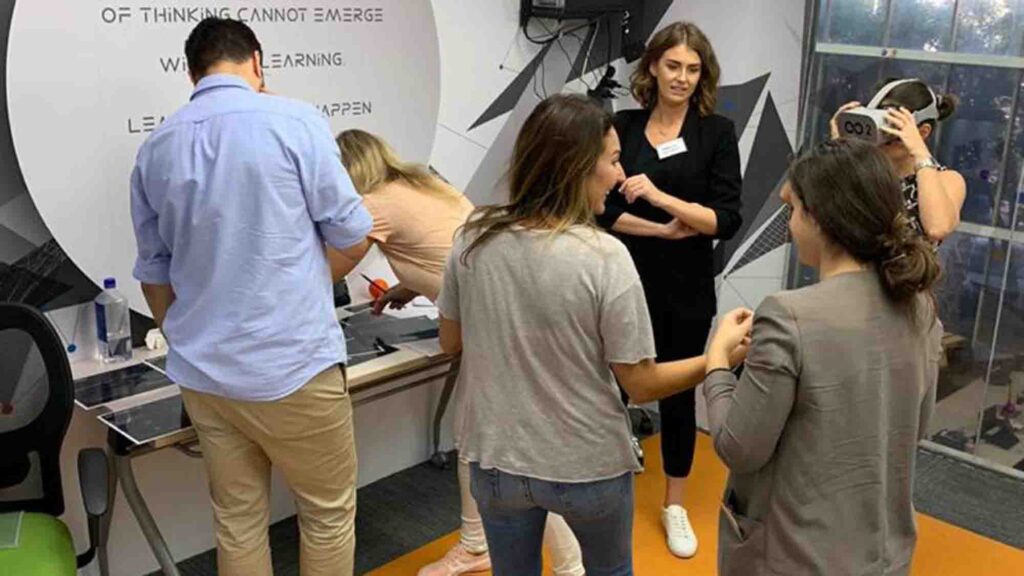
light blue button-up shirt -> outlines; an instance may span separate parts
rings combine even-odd
[[[239,400],[272,401],[289,395],[331,365],[347,361],[345,339],[334,314],[332,284],[323,242],[343,250],[363,240],[373,224],[341,163],[339,151],[324,117],[311,105],[255,92],[242,78],[230,75],[212,75],[198,82],[190,102],[165,121],[140,148],[131,180],[131,208],[138,250],[133,276],[144,284],[170,284],[177,296],[162,325],[170,345],[167,363],[168,376],[182,387]]]

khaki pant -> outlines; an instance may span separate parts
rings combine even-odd
[[[351,404],[344,375],[338,367],[331,367],[285,398],[272,402],[245,402],[182,389],[183,399],[199,438],[209,482],[217,535],[219,576],[273,576],[268,534],[270,511],[271,465],[281,470],[296,499],[301,540],[300,568],[302,576],[350,576],[353,572],[355,540],[354,523],[356,508],[356,465]]]

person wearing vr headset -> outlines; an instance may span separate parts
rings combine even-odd
[[[936,95],[927,84],[918,79],[889,79],[875,94],[866,106],[856,101],[847,103],[840,107],[830,122],[831,138],[849,137],[875,142],[892,163],[901,181],[907,211],[914,229],[935,243],[940,242],[954,231],[960,220],[960,212],[966,196],[966,185],[963,177],[956,171],[939,164],[931,154],[927,142],[937,124],[954,114],[958,101],[953,95]]]

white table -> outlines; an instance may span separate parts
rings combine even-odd
[[[441,419],[457,377],[458,362],[435,347],[418,343],[407,346],[397,345],[398,351],[347,368],[349,389],[354,407],[377,400],[444,378],[445,387],[434,417],[434,462],[440,464],[446,463],[438,449]],[[112,503],[119,483],[128,504],[164,574],[168,576],[179,576],[176,564],[137,484],[132,466],[132,459],[160,450],[173,447],[192,457],[201,457],[195,431],[189,423],[167,433],[141,442],[124,436],[113,429],[108,430],[108,453],[113,471],[108,491]],[[80,359],[71,363],[73,377],[77,381],[93,376],[120,370],[162,357],[166,351],[152,351],[144,349],[134,349],[132,360],[115,364],[106,364],[96,359]],[[98,417],[160,401],[168,401],[181,395],[178,387],[170,383],[165,386],[93,407]],[[110,531],[110,511],[102,523],[101,542],[105,542]],[[106,574],[107,554],[104,545],[99,554],[101,572]]]

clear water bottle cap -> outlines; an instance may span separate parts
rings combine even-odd
[[[109,277],[104,279],[104,289],[112,289],[116,288],[116,279],[112,277]]]

